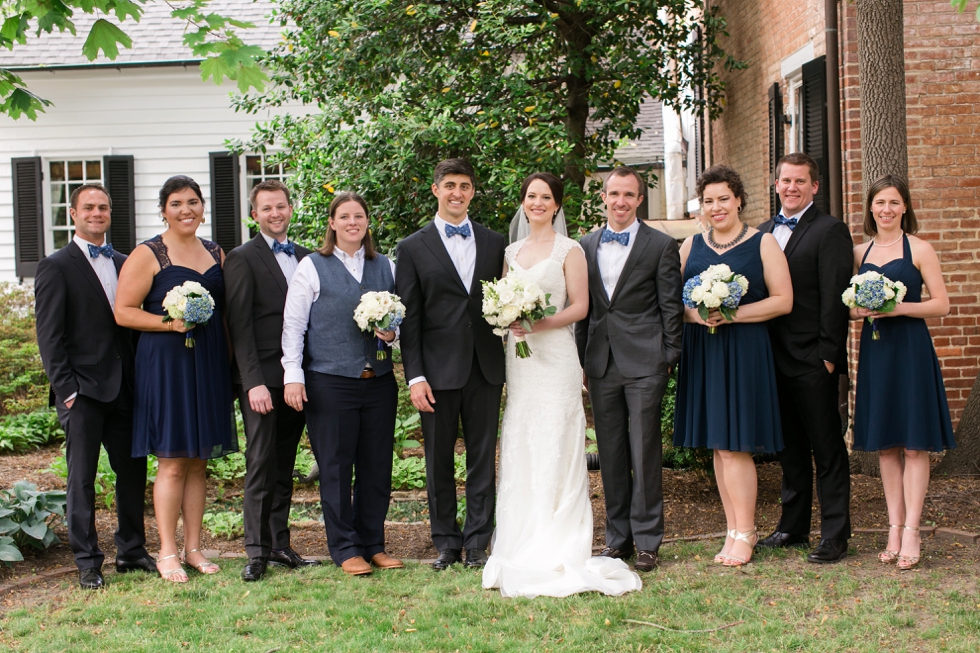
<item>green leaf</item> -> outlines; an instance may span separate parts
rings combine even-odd
[[[702,320],[707,320],[709,315],[709,309],[703,304],[699,304],[697,308],[698,313]]]
[[[97,59],[99,51],[103,52],[106,58],[112,60],[116,59],[119,53],[117,45],[121,44],[126,48],[132,48],[132,39],[118,27],[109,21],[100,18],[93,25],[82,49],[83,54],[91,61]]]
[[[220,56],[210,56],[200,63],[200,67],[202,80],[205,81],[209,78],[213,78],[214,84],[221,85],[225,79],[230,77],[234,73],[234,68],[227,63],[227,61]]]
[[[0,519],[0,535],[5,535],[14,533],[20,530],[20,524],[8,518]]]
[[[112,10],[121,23],[127,17],[131,17],[134,21],[139,22],[143,14],[143,9],[140,4],[135,3],[130,0],[114,0]]]
[[[45,534],[49,529],[48,525],[42,520],[32,520],[21,524],[21,530],[26,534],[32,538],[40,541],[44,538]]]
[[[17,547],[9,544],[0,544],[0,560],[7,563],[12,562],[24,561],[23,556]]]
[[[254,88],[260,92],[264,90],[265,82],[268,81],[268,76],[259,66],[254,63],[250,65],[240,67],[237,73],[237,83],[239,91],[243,93],[247,92],[250,88]]]
[[[10,41],[22,44],[26,42],[25,32],[29,25],[28,21],[24,15],[6,17],[0,30],[0,37]]]

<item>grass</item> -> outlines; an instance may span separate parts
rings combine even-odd
[[[295,572],[274,570],[263,582],[245,586],[237,576],[243,561],[223,561],[224,570],[214,578],[194,575],[187,586],[173,587],[146,575],[109,576],[109,589],[94,594],[72,588],[53,605],[11,610],[0,621],[0,643],[13,651],[153,651],[162,653],[184,651],[284,652],[289,651],[760,651],[976,651],[980,644],[980,596],[977,589],[976,561],[904,574],[883,574],[868,561],[814,569],[798,552],[775,552],[742,571],[722,570],[709,563],[716,544],[670,544],[661,550],[666,563],[660,570],[644,576],[644,590],[621,597],[578,595],[563,599],[502,599],[497,592],[480,588],[480,573],[455,567],[439,574],[413,563],[406,570],[353,579],[332,565]],[[703,633],[673,632],[631,623],[627,619],[652,622],[676,630],[720,629]]]

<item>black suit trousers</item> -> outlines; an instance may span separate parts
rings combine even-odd
[[[785,449],[777,454],[783,470],[781,496],[782,512],[777,531],[798,535],[808,535],[811,527],[814,463],[816,467],[816,485],[821,514],[821,539],[846,540],[850,538],[849,502],[850,490],[849,463],[838,406],[838,374],[830,374],[821,369],[796,377],[788,377],[776,371]]]
[[[456,390],[434,390],[435,404],[433,413],[420,413],[426,459],[427,487],[431,532],[434,545],[438,551],[468,549],[486,550],[489,545],[494,525],[495,498],[496,454],[500,405],[503,386],[489,383],[483,374],[475,356],[469,378],[463,388]],[[454,449],[461,421],[466,454],[466,518],[462,531],[457,524],[456,484],[454,474]]]
[[[290,546],[288,520],[293,488],[292,474],[298,446],[305,424],[305,414],[294,410],[283,401],[283,388],[269,388],[274,410],[264,415],[251,410],[247,393],[241,385],[235,385],[243,418],[247,445],[245,450],[246,470],[243,511],[245,536],[244,543],[248,557],[268,557],[271,549],[282,549]]]
[[[338,565],[357,555],[368,559],[385,549],[384,524],[390,501],[393,445],[397,403],[397,385],[393,372],[369,379],[350,378],[307,371],[306,376],[308,436],[320,470],[320,494],[330,557]]]
[[[66,454],[68,470],[66,514],[69,544],[78,569],[101,568],[105,557],[99,546],[95,523],[95,491],[94,487],[101,447],[105,446],[111,467],[116,474],[115,497],[118,526],[114,536],[118,559],[132,560],[148,556],[145,548],[144,503],[146,480],[146,458],[132,458],[132,432],[133,422],[132,397],[125,386],[118,397],[111,402],[103,402],[81,395],[77,395],[70,410],[59,401],[57,405],[58,416],[66,435]]]

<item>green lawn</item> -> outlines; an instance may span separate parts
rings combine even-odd
[[[420,565],[363,578],[348,578],[333,566],[293,572],[275,570],[262,582],[245,586],[237,577],[243,561],[223,560],[224,570],[215,577],[192,576],[188,585],[177,588],[145,575],[108,576],[109,589],[94,594],[73,587],[51,604],[11,610],[0,619],[0,644],[18,652],[201,651],[255,652],[286,651],[624,651],[976,651],[980,646],[980,595],[975,554],[958,561],[931,561],[925,569],[904,574],[879,568],[869,554],[826,568],[806,564],[799,552],[780,552],[764,556],[743,571],[723,570],[709,563],[715,544],[664,545],[664,567],[644,577],[644,591],[617,598],[583,594],[564,599],[508,600],[480,587],[480,573],[456,567],[440,574]],[[701,633],[672,632],[627,621],[646,621],[677,630],[717,630]]]

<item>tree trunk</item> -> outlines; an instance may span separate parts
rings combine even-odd
[[[935,474],[964,475],[980,475],[980,374],[978,374],[959,421],[955,434],[957,448],[948,451],[934,471]]]
[[[903,0],[857,0],[859,81],[861,93],[860,112],[862,149],[863,183],[866,192],[869,185],[885,174],[892,174],[907,178],[908,174],[903,5]],[[880,475],[878,455],[872,452],[852,452],[850,464],[852,473],[861,473],[874,476]]]

